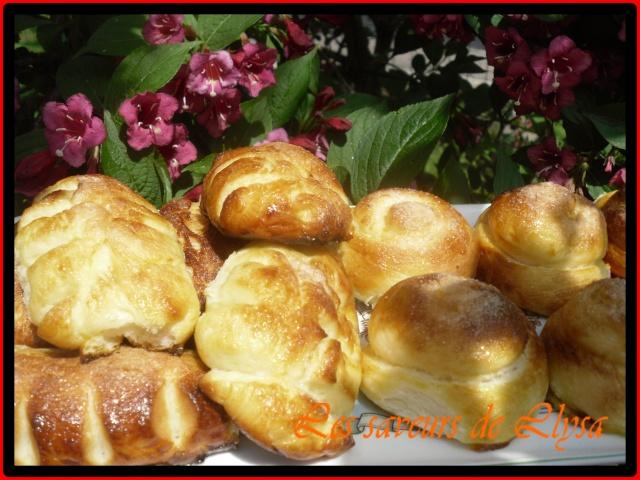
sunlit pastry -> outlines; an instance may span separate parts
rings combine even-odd
[[[321,243],[345,239],[348,235],[351,216],[348,200],[335,176],[325,163],[301,147],[285,143],[276,142],[258,146],[234,149],[223,153],[215,161],[203,184],[202,202],[212,222],[220,231],[229,236],[280,241],[288,243]]]
[[[151,204],[115,179],[99,175],[67,177],[42,191],[24,212],[18,225],[15,243],[15,265],[29,315],[37,330],[38,336],[59,348],[80,350],[83,355],[94,356],[111,352],[126,338],[130,343],[155,350],[170,349],[180,346],[191,336],[199,313],[198,299],[174,228]]]
[[[206,291],[206,310],[197,323],[195,334],[197,350],[201,358],[212,370],[201,379],[200,386],[209,397],[223,406],[232,419],[247,436],[263,447],[294,459],[310,459],[339,454],[353,445],[352,435],[329,436],[333,426],[340,416],[350,414],[355,402],[361,379],[361,356],[352,289],[338,260],[319,247],[298,249],[270,244],[254,244],[230,256]],[[316,417],[314,410],[317,403],[329,405],[330,414],[324,422],[308,424],[322,434],[311,433],[297,423],[306,416]]]
[[[573,412],[596,419],[605,416],[609,418],[603,422],[603,430],[625,435],[626,411],[626,337],[625,333],[626,283],[624,279],[605,279],[591,284],[576,294],[548,319],[542,333],[549,360],[550,390],[558,401],[566,404]]]
[[[626,196],[624,190],[615,190],[597,199],[596,204],[603,212],[607,225],[608,246],[604,261],[610,265],[612,274],[619,277],[626,278]]]
[[[445,426],[442,419],[434,431],[477,448],[503,446],[514,437],[514,424],[521,416],[525,416],[540,402],[544,401],[548,386],[547,362],[542,342],[521,310],[494,287],[475,280],[446,274],[431,274],[402,280],[382,296],[373,309],[368,331],[368,346],[363,349],[363,393],[376,404],[392,414],[410,419],[423,418],[450,419]],[[492,405],[491,418],[505,416],[502,427],[485,436],[473,434],[475,424]]]
[[[79,356],[61,350],[15,347],[14,447],[16,465],[136,465],[160,463],[189,463],[215,451],[232,448],[238,441],[238,432],[221,408],[206,398],[198,389],[198,382],[206,369],[191,351],[179,356],[123,346],[116,353],[83,363]]]
[[[478,258],[478,247],[475,232],[460,213],[444,200],[432,194],[415,190],[394,188],[375,191],[361,200],[353,211],[353,236],[349,241],[341,243],[339,251],[345,270],[353,284],[356,297],[363,302],[372,304],[393,285],[406,278],[427,273],[443,272],[465,276],[474,276]]]
[[[553,183],[540,183],[526,186],[503,193],[494,200],[489,208],[481,214],[476,226],[480,242],[480,257],[477,277],[496,286],[521,308],[543,315],[550,315],[580,289],[592,282],[610,276],[609,268],[603,260],[607,247],[607,236],[605,219],[600,211],[593,203],[581,196]]]

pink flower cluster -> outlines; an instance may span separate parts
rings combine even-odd
[[[536,112],[552,120],[560,119],[562,108],[575,103],[573,88],[587,79],[588,70],[592,63],[592,57],[590,53],[577,47],[572,39],[564,35],[555,36],[546,47],[533,52],[529,44],[514,27],[504,30],[494,27],[488,27],[485,31],[485,45],[488,63],[495,68],[495,84],[508,96],[514,100],[516,113],[521,114]]]
[[[186,35],[183,23],[184,19],[184,15],[174,14],[151,14],[143,27],[142,33],[145,40],[152,45],[180,43],[184,41]]]
[[[466,23],[463,15],[411,15],[416,33],[431,39],[441,40],[445,36],[462,43],[469,43],[473,38],[473,32]]]
[[[562,185],[566,185],[569,180],[569,173],[575,166],[577,162],[577,156],[570,147],[558,148],[555,138],[547,137],[542,144],[533,146],[527,149],[527,156],[536,171],[538,176],[546,180]]]
[[[351,122],[347,119],[335,116],[331,116],[328,112],[344,104],[344,99],[334,99],[335,95],[335,91],[330,86],[325,87],[317,94],[311,116],[311,120],[306,132],[290,138],[285,129],[281,128],[276,129],[268,133],[265,140],[256,145],[279,141],[286,142],[297,145],[309,151],[322,160],[326,160],[329,147],[329,144],[327,136],[329,132],[347,132],[352,126]]]

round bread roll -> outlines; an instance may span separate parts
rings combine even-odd
[[[412,419],[428,417],[442,419],[449,416],[449,425],[440,426],[449,437],[478,448],[503,445],[513,438],[515,422],[544,400],[548,385],[547,363],[543,345],[524,313],[494,287],[475,280],[446,274],[429,274],[403,280],[383,295],[373,309],[368,328],[368,346],[363,349],[363,376],[361,388],[365,395],[382,408],[396,415]],[[491,405],[491,417],[505,417],[500,428],[482,438],[480,431],[474,429],[476,422],[486,413]],[[457,417],[455,428],[452,420]]]
[[[200,386],[209,397],[223,406],[232,419],[247,436],[263,447],[294,459],[310,459],[339,454],[354,444],[351,434],[330,434],[340,416],[350,414],[357,396],[361,377],[361,356],[352,289],[337,258],[318,248],[295,249],[269,244],[255,244],[230,256],[206,291],[206,310],[197,323],[195,337],[198,354],[211,369],[202,379]],[[306,421],[306,417],[317,419],[319,403],[329,407],[322,422]]]
[[[543,315],[549,315],[557,309],[581,288],[594,281],[611,276],[609,269],[603,260],[607,247],[606,223],[602,214],[593,203],[557,184],[547,182],[524,186],[499,195],[481,215],[476,225],[480,243],[480,257],[478,267],[478,278],[496,286],[521,308]]]
[[[194,353],[188,351],[180,356],[123,346],[114,354],[83,363],[80,357],[61,350],[23,347],[15,347],[14,458],[15,465],[138,465],[160,463],[189,463],[211,452],[230,448],[238,444],[238,432],[222,409],[209,400],[199,391],[198,382],[206,369]]]
[[[605,279],[593,283],[576,294],[548,319],[542,333],[548,356],[551,392],[556,399],[581,416],[588,415],[594,420],[604,416],[609,418],[603,422],[603,430],[625,435],[626,413],[626,372],[625,368],[626,352],[625,320],[626,298],[626,283],[624,279]]]
[[[606,254],[604,260],[611,268],[612,274],[618,277],[626,278],[626,196],[624,190],[616,190],[598,198],[595,203],[602,211],[606,220],[607,228],[608,245]]]
[[[202,202],[211,221],[223,234],[236,237],[271,240],[289,243],[320,243],[342,240],[348,237],[351,218],[348,200],[335,176],[325,163],[301,147],[285,143],[275,142],[264,145],[230,150],[218,156],[203,183]]]
[[[65,178],[41,192],[30,207],[25,210],[18,225],[15,243],[15,263],[26,306],[32,322],[36,325],[38,336],[56,347],[81,351],[84,356],[95,356],[110,353],[126,338],[132,344],[155,350],[171,349],[182,345],[191,336],[199,314],[199,303],[175,229],[151,204],[115,179],[99,175],[85,175]]]
[[[345,270],[353,284],[356,298],[365,303],[372,304],[393,285],[406,278],[423,274],[441,272],[471,277],[475,275],[478,255],[478,245],[474,230],[461,215],[447,202],[429,193],[415,190],[394,188],[375,191],[362,199],[353,210],[353,234],[350,240],[340,244],[339,251]]]

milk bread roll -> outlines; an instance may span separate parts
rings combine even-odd
[[[202,203],[212,223],[224,234],[235,237],[270,240],[288,243],[324,243],[348,238],[351,216],[348,200],[335,176],[325,163],[301,147],[281,142],[275,142],[263,145],[229,150],[218,156],[203,183]]]
[[[604,259],[610,266],[612,274],[618,277],[626,278],[626,195],[624,190],[616,190],[598,198],[595,203],[602,211],[606,221],[608,242],[607,252]]]
[[[522,308],[541,315],[549,315],[557,309],[581,288],[594,281],[611,276],[609,268],[603,260],[607,247],[607,234],[604,216],[592,202],[554,183],[546,182],[521,187],[499,195],[481,215],[476,225],[480,243],[479,278],[498,287],[503,293]]]

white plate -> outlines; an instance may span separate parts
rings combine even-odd
[[[265,451],[243,436],[237,450],[211,455],[201,465],[535,465],[572,465],[621,464],[626,462],[626,444],[624,436],[602,434],[598,439],[585,436],[577,440],[574,436],[558,444],[564,451],[558,451],[555,447],[557,439],[551,438],[558,414],[552,413],[544,423],[534,425],[550,437],[546,438],[537,435],[526,439],[514,439],[506,448],[484,452],[475,452],[454,441],[443,439],[408,439],[405,432],[398,437],[376,439],[375,435],[364,439],[362,434],[354,436],[356,444],[350,450],[335,458],[313,462],[296,462]],[[473,226],[480,213],[489,205],[483,204],[465,204],[455,206]],[[382,411],[361,394],[355,405],[353,415],[358,416],[365,413],[384,415]]]

